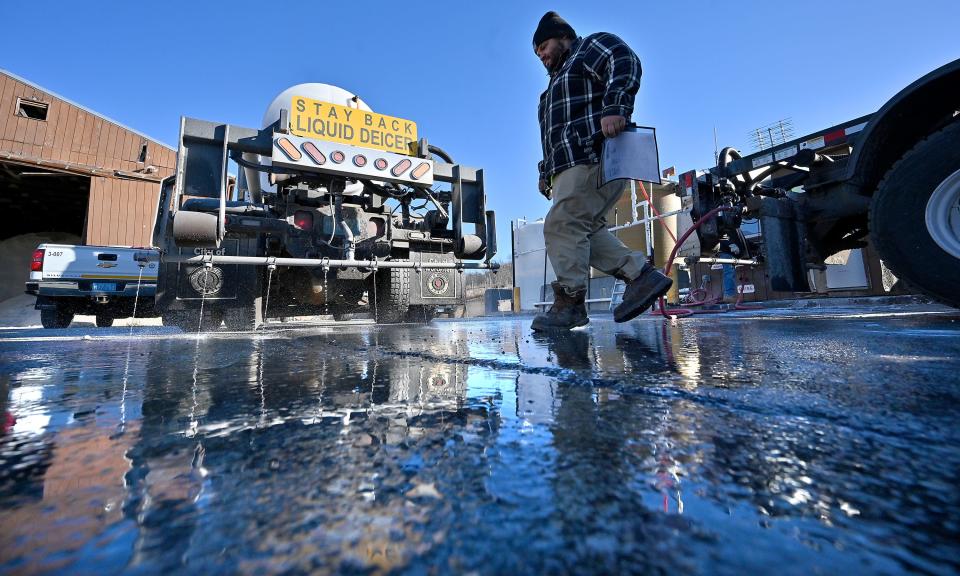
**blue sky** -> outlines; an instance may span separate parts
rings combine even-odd
[[[789,116],[798,136],[874,111],[896,92],[925,73],[960,56],[960,43],[956,31],[960,10],[957,0],[760,2],[597,0],[574,2],[283,2],[52,2],[44,4],[6,0],[1,6],[7,24],[0,40],[1,67],[164,142],[176,144],[180,115],[255,127],[274,96],[290,85],[308,81],[335,84],[359,94],[376,111],[417,121],[421,135],[450,152],[458,162],[486,169],[488,204],[498,212],[501,258],[509,258],[509,222],[519,217],[540,218],[550,206],[537,192],[536,164],[541,156],[535,106],[547,78],[531,47],[532,32],[544,11],[555,9],[582,35],[603,30],[621,35],[641,57],[644,73],[633,120],[657,127],[662,167],[676,165],[678,172],[712,166],[714,126],[721,146],[731,145],[750,152],[749,130]]]

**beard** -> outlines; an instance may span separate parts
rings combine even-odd
[[[552,64],[548,67],[545,63],[544,65],[547,70],[548,76],[553,76],[559,69],[567,59],[570,54],[570,48],[560,50],[556,57],[552,59]]]

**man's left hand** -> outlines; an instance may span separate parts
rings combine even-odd
[[[605,116],[601,118],[601,131],[606,138],[613,138],[619,135],[624,129],[626,125],[626,118],[623,116],[616,115],[614,116]]]

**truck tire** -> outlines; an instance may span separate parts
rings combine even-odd
[[[922,140],[893,165],[880,183],[873,197],[870,210],[870,228],[872,241],[883,261],[898,278],[915,290],[955,307],[960,307],[960,200],[960,121],[954,123]]]
[[[95,316],[95,322],[97,327],[111,327],[113,324],[115,319],[112,315],[104,314],[99,314]]]
[[[410,286],[410,269],[388,268],[379,271],[373,276],[376,283],[375,301],[377,322],[383,324],[392,324],[404,321],[409,308]],[[371,291],[371,297],[375,293]]]
[[[410,305],[407,314],[406,322],[427,324],[437,317],[437,310],[435,306],[429,305]]]
[[[55,329],[68,328],[74,317],[74,313],[60,304],[57,304],[55,309],[41,309],[41,323],[44,329]]]
[[[238,306],[226,308],[224,312],[224,322],[227,328],[232,331],[251,331],[263,324],[262,301],[262,297],[251,298],[245,299],[248,301]]]

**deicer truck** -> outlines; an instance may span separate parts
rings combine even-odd
[[[262,322],[264,313],[279,316],[331,314],[338,318],[366,310],[380,323],[430,320],[438,307],[462,304],[462,271],[469,268],[496,269],[495,213],[486,210],[483,171],[458,164],[445,152],[421,139],[414,122],[373,112],[358,95],[327,84],[301,84],[283,91],[268,108],[260,130],[187,118],[182,118],[176,174],[163,182],[154,242],[161,252],[155,305],[167,325],[213,328],[224,322],[233,330],[252,329]],[[239,172],[235,182],[230,175],[231,166]]]
[[[890,99],[879,111],[744,157],[730,147],[720,152],[717,166],[703,172],[691,171],[680,175],[679,194],[691,205],[702,257],[714,255],[722,238],[740,245],[740,259],[755,256],[764,261],[774,290],[809,292],[809,270],[823,268],[825,259],[841,251],[865,246],[868,236],[884,263],[907,286],[950,305],[960,308],[960,63],[958,59],[922,77]],[[759,218],[763,245],[759,254],[749,254],[740,229],[743,218]],[[715,218],[705,216],[722,205]]]

